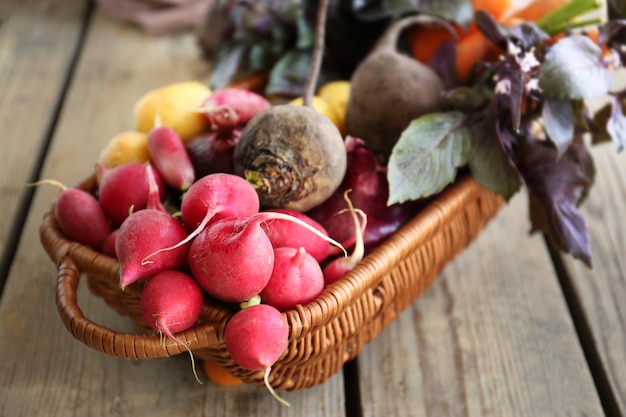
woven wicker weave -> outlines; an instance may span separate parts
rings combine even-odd
[[[322,383],[341,369],[345,362],[355,357],[359,351],[421,294],[450,260],[470,243],[502,206],[502,199],[480,187],[470,177],[464,177],[447,189],[415,217],[370,254],[353,270],[342,279],[328,288],[313,302],[284,313],[290,328],[290,343],[282,356],[272,369],[269,382],[277,389],[296,390]],[[187,352],[184,346],[164,342],[144,322],[138,307],[142,286],[139,282],[121,291],[119,287],[119,264],[113,259],[67,239],[58,228],[52,208],[45,216],[40,229],[41,242],[58,269],[57,306],[65,325],[75,338],[94,349],[120,358],[141,359],[166,357]],[[176,336],[186,342],[196,358],[215,360],[248,384],[263,385],[262,373],[243,370],[234,363],[224,347],[224,328],[233,311],[225,306],[205,303],[200,323]],[[136,334],[118,332],[95,323],[84,316],[78,305],[76,289],[81,276],[86,276],[91,293],[103,298],[109,306],[121,314],[129,316],[141,331]],[[84,190],[95,191],[95,179],[91,177],[79,185]]]

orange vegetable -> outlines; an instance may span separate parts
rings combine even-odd
[[[204,360],[203,369],[208,378],[214,383],[224,386],[232,386],[241,384],[242,382],[240,379],[234,376],[216,362],[209,360]]]
[[[462,83],[467,80],[476,63],[482,60],[492,45],[490,41],[480,32],[477,31],[465,37],[457,44],[456,50],[455,61],[457,76],[458,80]]]
[[[426,64],[435,54],[438,49],[447,41],[454,41],[453,37],[449,31],[442,27],[438,26],[427,27],[425,26],[415,26],[407,31],[407,38],[411,49],[411,53],[414,58],[419,61]],[[463,34],[462,29],[456,25],[454,26],[460,39]]]
[[[472,5],[475,11],[483,10],[490,14],[496,21],[500,21],[509,11],[513,5],[513,0],[472,0]]]

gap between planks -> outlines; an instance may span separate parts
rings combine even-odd
[[[41,145],[38,152],[34,156],[35,162],[26,182],[33,183],[39,179],[46,156],[54,135],[67,93],[71,84],[74,73],[82,52],[84,43],[94,12],[95,7],[92,1],[87,0],[81,27],[69,58],[66,71],[61,83],[61,87],[48,123],[41,140]],[[24,187],[8,234],[6,247],[0,258],[0,299],[3,293],[17,250],[31,205],[36,191],[36,187]]]

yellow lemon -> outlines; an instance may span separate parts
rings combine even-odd
[[[195,81],[184,81],[170,84],[150,91],[140,98],[134,106],[133,111],[135,126],[138,131],[147,133],[154,127],[156,115],[160,117],[161,125],[170,127],[176,131],[184,142],[191,140],[209,128],[209,123],[206,119],[198,110],[201,106],[203,101],[211,94],[211,90],[201,82]]]
[[[142,132],[132,131],[123,131],[112,137],[102,150],[97,161],[102,164],[107,168],[112,168],[126,163],[135,162],[145,162],[149,160],[149,155],[147,142],[147,134]]]
[[[312,97],[311,106],[313,109],[329,118],[332,123],[338,128],[340,132],[343,132],[343,119],[334,107],[329,104],[326,100],[319,96],[316,95]],[[299,97],[294,99],[286,104],[299,106],[303,105],[303,97]]]

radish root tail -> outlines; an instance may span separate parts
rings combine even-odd
[[[266,387],[273,397],[279,401],[279,402],[288,407],[290,407],[291,404],[287,401],[278,395],[274,389],[269,382],[269,376],[271,369],[271,367],[267,367],[265,370],[264,375],[264,382]]]

